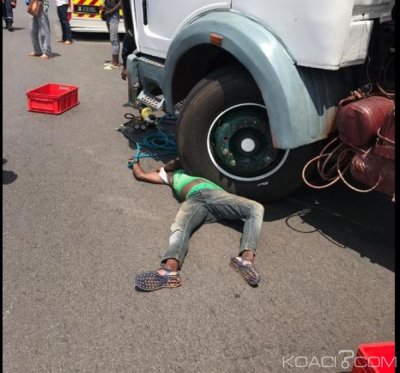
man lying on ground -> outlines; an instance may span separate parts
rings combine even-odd
[[[206,179],[186,174],[182,168],[178,159],[172,161],[161,167],[157,171],[145,172],[138,161],[131,158],[128,162],[132,168],[134,177],[138,180],[151,183],[168,185],[172,188],[179,200],[183,202],[172,225],[169,240],[169,246],[164,255],[159,269],[138,274],[135,279],[136,286],[139,290],[151,291],[163,288],[172,288],[180,286],[182,281],[179,272],[188,250],[189,239],[193,231],[205,223],[210,223],[226,219],[231,220],[244,219],[244,224],[239,253],[236,257],[230,259],[229,265],[242,276],[245,281],[251,286],[256,286],[260,280],[260,276],[253,264],[264,215],[264,207],[257,202],[227,192],[217,185]]]

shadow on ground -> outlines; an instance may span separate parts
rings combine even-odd
[[[13,183],[17,178],[17,174],[16,174],[12,171],[7,171],[3,169],[2,173],[3,181],[3,185],[7,185]],[[3,167],[6,162],[7,164],[7,160],[3,158],[2,163]]]
[[[395,254],[394,248],[395,225],[394,215],[395,209],[390,197],[380,193],[375,192],[363,194],[353,191],[343,184],[337,184],[325,190],[315,190],[305,186],[294,192],[281,201],[269,205],[266,209],[265,221],[271,221],[284,218],[287,226],[296,231],[305,234],[318,232],[328,240],[343,249],[351,249],[357,252],[363,257],[367,257],[374,263],[381,265],[394,272]]]

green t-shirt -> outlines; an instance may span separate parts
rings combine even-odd
[[[173,181],[172,185],[173,189],[177,196],[179,196],[185,186],[191,182],[195,180],[204,180],[204,182],[194,185],[189,191],[186,196],[186,199],[195,193],[200,190],[205,189],[224,190],[214,183],[206,179],[196,176],[192,176],[188,175],[181,169],[173,171]]]

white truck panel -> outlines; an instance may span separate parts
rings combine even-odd
[[[142,26],[135,28],[137,45],[140,52],[161,58],[165,58],[169,46],[175,33],[187,22],[195,17],[199,14],[215,9],[230,9],[230,0],[221,0],[217,1],[211,0],[147,0],[147,14],[148,24],[144,26],[143,13],[143,0],[134,0],[135,8],[136,23]]]
[[[365,60],[368,51],[368,47],[371,33],[372,33],[373,21],[368,20],[366,21],[359,21],[351,22],[348,36],[343,47],[343,54],[340,63],[340,67],[357,64],[357,63],[362,64]]]
[[[365,59],[372,28],[372,23],[367,19],[376,18],[387,18],[394,4],[394,0],[282,0],[278,1],[272,0],[252,0],[251,2],[243,0],[232,0],[232,9],[241,13],[248,14],[266,27],[279,38],[298,65],[318,68],[335,70],[343,66],[362,63]],[[356,46],[356,51],[352,50]]]
[[[335,70],[345,66],[363,63],[365,59],[372,29],[372,18],[387,20],[390,16],[395,0],[241,0],[145,0],[132,0],[134,4],[135,24],[135,35],[139,52],[157,57],[165,58],[173,37],[189,22],[199,15],[212,10],[230,10],[252,18],[273,33],[282,43],[297,64],[301,66]],[[147,7],[147,24],[144,26],[144,2]]]

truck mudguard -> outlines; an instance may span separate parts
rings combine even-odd
[[[277,37],[256,21],[241,14],[230,11],[213,11],[199,16],[187,24],[177,32],[167,52],[163,88],[168,112],[173,112],[174,99],[173,86],[173,79],[179,78],[179,72],[176,67],[180,59],[188,50],[199,45],[210,44],[210,33],[216,33],[223,37],[220,47],[236,58],[249,72],[259,87],[268,113],[270,126],[274,144],[277,148],[288,149],[311,143],[324,138],[331,132],[337,103],[339,99],[348,94],[351,84],[341,70],[335,72],[317,69],[299,67]]]

